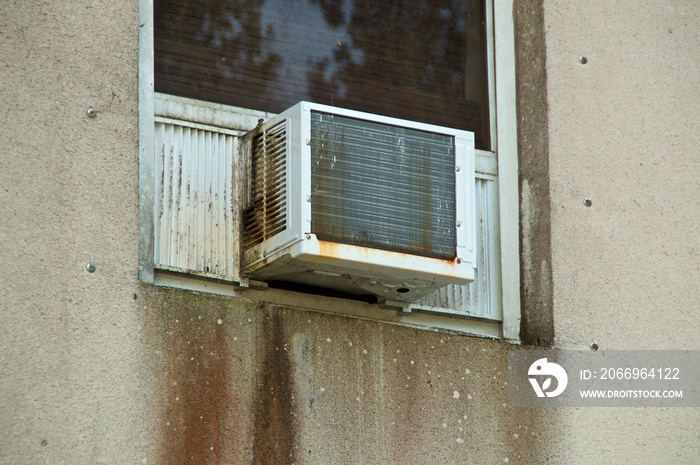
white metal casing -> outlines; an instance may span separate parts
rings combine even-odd
[[[475,222],[474,136],[471,132],[404,120],[307,102],[301,102],[264,123],[256,131],[271,127],[282,121],[286,121],[286,226],[284,230],[256,245],[242,251],[242,275],[258,280],[280,280],[333,288],[343,292],[375,294],[381,300],[410,302],[448,284],[467,284],[474,280],[476,259],[475,242],[476,227]],[[320,112],[453,137],[455,146],[455,217],[456,257],[450,261],[416,255],[318,240],[312,232],[311,111]]]

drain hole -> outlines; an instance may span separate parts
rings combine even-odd
[[[396,291],[399,293],[406,293],[410,292],[410,289],[406,288],[398,288]]]

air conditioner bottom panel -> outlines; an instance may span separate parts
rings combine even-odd
[[[244,265],[243,273],[252,279],[264,281],[282,281],[332,289],[349,294],[360,295],[372,294],[381,302],[387,300],[403,302],[412,302],[438,289],[450,284],[466,285],[475,279],[474,264],[458,259],[449,261],[317,240],[312,233],[305,238],[260,260]]]

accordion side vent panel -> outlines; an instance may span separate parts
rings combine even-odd
[[[252,141],[252,181],[250,202],[244,213],[243,246],[246,250],[259,244],[286,229],[287,217],[287,186],[286,175],[287,153],[287,134],[286,121],[283,120],[254,137]]]
[[[442,313],[450,313],[465,316],[477,316],[495,319],[502,319],[499,287],[500,275],[500,258],[498,236],[492,233],[498,226],[498,197],[496,181],[476,178],[475,200],[478,225],[480,225],[476,235],[477,263],[475,280],[468,285],[449,285],[422,298],[416,302],[415,307],[433,310]]]
[[[183,270],[221,279],[234,279],[234,217],[232,209],[233,184],[230,174],[233,168],[233,155],[236,143],[235,136],[227,133],[190,127],[183,124],[177,124],[155,121],[155,165],[156,173],[155,186],[154,263],[158,268]]]

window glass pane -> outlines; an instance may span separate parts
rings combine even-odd
[[[478,148],[489,149],[489,130],[485,11],[483,0],[155,0],[155,87],[159,92],[278,113],[302,100],[474,131]]]

